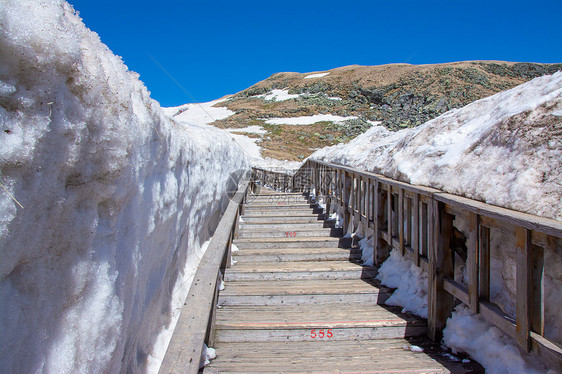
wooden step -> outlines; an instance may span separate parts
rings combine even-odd
[[[241,238],[234,240],[234,244],[241,249],[260,248],[258,249],[277,248],[338,248],[345,242],[345,238],[319,237],[314,237],[301,238],[297,237],[293,238],[288,238],[284,237],[278,238],[247,238],[241,239]]]
[[[304,200],[301,202],[284,202],[280,201],[276,202],[254,201],[246,205],[244,209],[283,209],[294,208],[313,209],[317,206],[315,204],[311,204]]]
[[[243,217],[252,216],[303,216],[301,215],[308,216],[312,215],[317,216],[322,212],[320,211],[314,211],[308,208],[300,209],[292,209],[286,208],[288,209],[280,210],[273,209],[267,210],[253,210],[249,209],[245,210]]]
[[[244,249],[237,252],[233,253],[233,258],[240,263],[247,262],[290,262],[313,261],[347,261],[356,262],[361,261],[361,254],[356,252],[350,252],[349,250],[340,248],[308,248],[304,249],[298,248],[292,248],[281,250],[275,248],[270,249]]]
[[[333,261],[317,262],[305,262],[263,262],[251,264],[245,263],[236,264],[227,271],[225,275],[225,281],[267,280],[318,279],[367,279],[376,277],[378,273],[376,267],[362,266],[348,262]]]
[[[284,342],[272,342],[265,345],[260,342],[230,343],[220,342],[216,345],[218,356],[210,365],[205,368],[204,373],[311,373],[395,373],[410,374],[433,373],[484,373],[473,363],[452,362],[440,354],[435,347],[420,338],[400,339],[335,341],[324,338],[316,341]],[[404,348],[411,345],[416,345],[424,348],[424,352],[414,353]]]
[[[281,215],[272,216],[270,215],[253,215],[255,216],[246,215],[242,216],[242,222],[247,223],[254,222],[267,224],[268,223],[284,223],[289,224],[293,223],[297,224],[308,223],[323,222],[323,217],[318,215],[308,214],[300,214],[298,215],[285,216]]]
[[[343,233],[343,229],[326,228],[315,226],[309,227],[311,226],[302,226],[297,228],[289,229],[279,226],[248,230],[247,228],[239,231],[238,238],[266,238],[301,237],[319,236],[334,237],[341,237]]]
[[[218,304],[222,306],[257,305],[306,305],[334,303],[370,303],[381,304],[388,298],[391,293],[387,288],[379,288],[368,282],[353,280],[339,279],[335,280],[298,280],[276,281],[273,288],[270,281],[252,281],[226,282],[224,290],[220,294]]]
[[[400,338],[425,334],[427,326],[425,320],[412,315],[395,314],[375,304],[351,303],[333,303],[331,304],[322,304],[235,306],[224,306],[217,310],[216,319],[217,341],[230,342],[275,341],[315,341],[315,337],[311,336],[311,329],[332,329],[333,335],[329,340],[358,340]]]

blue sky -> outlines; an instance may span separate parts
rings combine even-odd
[[[277,72],[286,71],[304,72],[319,71],[352,64],[373,65],[404,62],[422,64],[469,60],[496,60],[562,63],[562,1],[467,1],[459,0],[437,1],[375,1],[304,1],[230,1],[69,0],[88,27],[99,34],[102,41],[116,54],[122,57],[129,69],[138,72],[154,98],[164,106],[174,106],[190,102],[205,102],[240,91]]]

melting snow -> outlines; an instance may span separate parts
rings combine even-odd
[[[320,78],[326,76],[330,74],[330,72],[327,72],[323,73],[318,73],[305,76],[304,79]]]
[[[265,100],[285,101],[291,99],[295,99],[301,96],[301,94],[289,94],[289,93],[287,89],[274,89],[269,93],[264,95],[260,95],[257,97],[261,97]]]

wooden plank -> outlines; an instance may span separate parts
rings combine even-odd
[[[516,275],[516,322],[517,340],[520,346],[526,351],[530,351],[530,308],[529,304],[531,300],[530,295],[530,279],[531,277],[529,268],[531,264],[531,234],[530,230],[523,228],[516,228],[516,235],[517,266]]]
[[[531,260],[531,304],[530,317],[531,330],[539,334],[544,336],[545,330],[545,306],[544,263],[544,256],[545,248],[533,245],[532,247]],[[547,239],[547,246],[546,250],[554,253],[555,249],[555,238],[550,236]]]
[[[405,248],[404,225],[404,217],[405,219],[404,210],[404,193],[403,189],[399,189],[398,200],[398,237],[399,243],[398,245],[401,253],[404,257],[405,252]]]
[[[413,205],[413,209],[412,216],[413,214],[412,235],[412,241],[411,246],[414,251],[414,257],[416,266],[420,267],[420,249],[419,226],[420,222],[419,217],[419,195],[416,193],[414,196]]]
[[[515,320],[507,315],[496,305],[492,303],[485,301],[480,300],[479,308],[480,314],[489,322],[497,326],[501,330],[506,333],[513,338],[516,339],[516,331]]]
[[[443,278],[453,278],[454,272],[450,242],[452,231],[452,217],[445,212],[444,204],[435,201],[432,205],[432,213],[433,219],[429,221],[433,223],[432,245],[429,251],[429,259],[430,269],[428,283],[428,336],[434,341],[439,341],[442,336],[442,331],[445,326],[446,322],[452,311],[454,299],[443,287]]]
[[[394,234],[393,232],[393,228],[392,203],[392,189],[389,185],[387,192],[387,220],[388,224],[387,224],[388,244],[392,245],[391,241]]]
[[[479,283],[478,292],[480,301],[490,301],[490,229],[481,225],[479,226],[478,255],[478,285]]]
[[[534,332],[531,332],[532,351],[538,353],[543,360],[546,365],[551,369],[553,369],[557,372],[562,372],[562,346],[558,343],[551,341],[540,335]]]
[[[522,227],[527,229],[541,232],[558,237],[562,237],[562,221],[541,217],[495,206],[466,198],[445,193],[435,193],[434,198],[439,201],[443,202],[447,204],[455,205],[465,210],[511,224],[515,226]]]
[[[356,169],[340,165],[335,165],[318,160],[311,160],[311,162],[328,165],[329,166],[335,166],[339,169],[346,172],[355,173],[362,176],[375,179],[381,182],[394,187],[398,188],[402,188],[409,191],[416,192],[422,195],[429,196],[436,192],[441,192],[433,188],[428,187],[419,185],[412,185],[408,183],[395,180],[391,179],[379,174],[363,171]]]
[[[469,224],[469,228],[467,266],[468,266],[469,282],[468,292],[469,296],[469,302],[466,304],[469,305],[472,312],[476,314],[480,311],[478,310],[479,302],[479,226],[479,218],[477,214],[471,212]]]
[[[382,211],[383,207],[380,200],[380,183],[376,180],[374,184],[373,209],[373,213],[374,221],[373,226],[374,234],[374,241],[373,239],[374,246],[372,264],[379,264],[380,254],[382,251],[381,226],[384,219]]]
[[[470,300],[469,299],[468,288],[463,284],[457,282],[453,279],[449,278],[445,278],[443,281],[443,289],[453,296],[458,299],[466,305],[469,305]]]

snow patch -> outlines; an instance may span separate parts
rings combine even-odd
[[[242,132],[254,134],[262,135],[268,132],[262,127],[258,125],[253,125],[243,128],[231,128],[227,129],[227,131],[232,132]]]
[[[261,97],[265,100],[272,101],[287,101],[285,100],[295,99],[301,96],[301,94],[289,94],[289,91],[286,89],[273,89],[272,91],[264,95],[260,95],[257,97]]]
[[[308,79],[319,78],[326,76],[330,74],[330,72],[326,72],[324,73],[318,73],[305,76],[304,79]]]
[[[279,125],[310,125],[318,122],[327,121],[338,123],[342,123],[347,120],[356,119],[358,116],[353,116],[345,117],[329,114],[316,114],[318,115],[296,117],[282,118],[271,118],[266,120],[266,124]]]
[[[549,371],[532,356],[521,352],[517,346],[517,342],[481,317],[472,313],[467,307],[461,304],[457,306],[451,317],[447,321],[446,327],[443,331],[443,342],[452,349],[454,353],[461,352],[467,353],[486,368],[486,372],[493,374],[524,373],[535,374],[544,373],[555,374],[554,370]]]
[[[427,319],[428,311],[428,292],[427,288],[428,276],[425,272],[410,261],[406,259],[396,250],[392,250],[388,259],[382,265],[376,278],[382,282],[385,286],[396,289],[392,295],[384,304],[403,307],[407,311]]]

